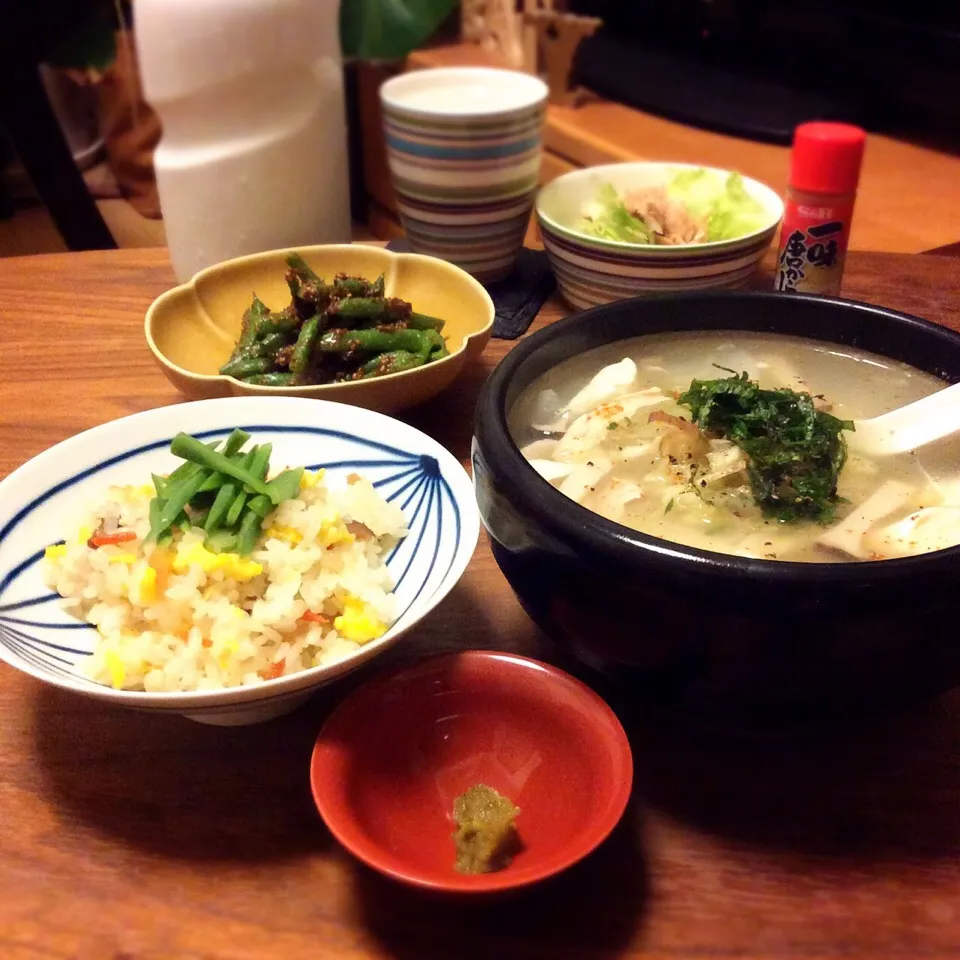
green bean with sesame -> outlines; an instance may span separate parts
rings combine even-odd
[[[339,273],[328,282],[318,275],[298,252],[287,255],[285,280],[290,293],[290,303],[274,312],[256,294],[242,321],[241,332],[230,357],[219,372],[252,385],[266,387],[293,387],[364,379],[396,373],[442,360],[450,355],[443,333],[445,321],[414,310],[410,302],[386,295],[386,278],[382,274],[373,279]]]

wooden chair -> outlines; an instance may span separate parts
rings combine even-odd
[[[11,143],[68,248],[72,250],[113,249],[116,244],[84,182],[51,107],[37,67],[89,12],[98,0],[0,0],[0,124],[6,128]]]

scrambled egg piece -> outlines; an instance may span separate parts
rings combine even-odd
[[[220,650],[216,658],[216,661],[221,669],[227,668],[233,655],[237,653],[239,649],[239,644],[237,640],[233,639],[223,640],[220,646]]]
[[[316,471],[311,471],[305,470],[301,476],[300,481],[300,490],[312,489],[317,486],[322,480],[326,472],[323,468]]]
[[[44,554],[46,560],[53,560],[65,556],[67,552],[67,548],[66,544],[55,544],[55,545],[46,546]]]
[[[193,566],[199,566],[206,574],[221,570],[228,576],[240,581],[250,580],[263,572],[262,564],[246,559],[235,553],[214,553],[206,549],[202,544],[197,543],[179,550],[173,561],[173,570],[177,573],[184,573]]]
[[[131,565],[136,562],[137,556],[128,552],[122,552],[120,553],[110,553],[106,556],[109,563],[121,563]]]
[[[121,657],[114,650],[107,650],[104,655],[105,663],[110,675],[112,686],[116,689],[122,689],[123,683],[125,679],[125,670],[123,666]]]
[[[153,567],[148,565],[141,574],[138,583],[138,591],[140,600],[140,604],[145,606],[155,602],[157,594],[157,572]]]
[[[378,638],[384,634],[386,630],[385,624],[374,616],[367,605],[360,599],[349,595],[345,601],[343,613],[335,618],[334,626],[338,633],[346,639],[359,643],[364,643]]]
[[[265,532],[266,536],[283,540],[295,545],[301,542],[303,538],[302,534],[298,531],[291,527],[285,526],[271,526]]]
[[[330,548],[341,542],[352,542],[356,539],[354,535],[348,531],[337,513],[331,520],[324,520],[319,531],[317,538],[320,544],[325,547]]]

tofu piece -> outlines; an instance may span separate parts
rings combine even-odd
[[[863,540],[873,554],[891,558],[912,556],[960,545],[960,506],[936,506],[921,508],[882,528],[869,531]]]
[[[868,560],[873,552],[864,541],[866,533],[875,523],[904,506],[915,492],[913,487],[898,481],[891,480],[884,483],[858,508],[841,521],[830,528],[818,539],[817,543],[844,552],[858,560]]]
[[[578,417],[601,404],[613,399],[625,391],[636,382],[637,370],[635,363],[630,358],[625,358],[618,362],[604,367],[572,398],[567,406],[567,412],[574,417]]]

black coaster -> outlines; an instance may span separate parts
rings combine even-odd
[[[547,299],[555,289],[556,283],[545,252],[523,249],[512,274],[504,279],[485,286],[494,303],[496,313],[492,334],[493,338],[513,340],[525,333]],[[386,248],[395,252],[409,252],[410,248],[405,239],[389,241]]]

